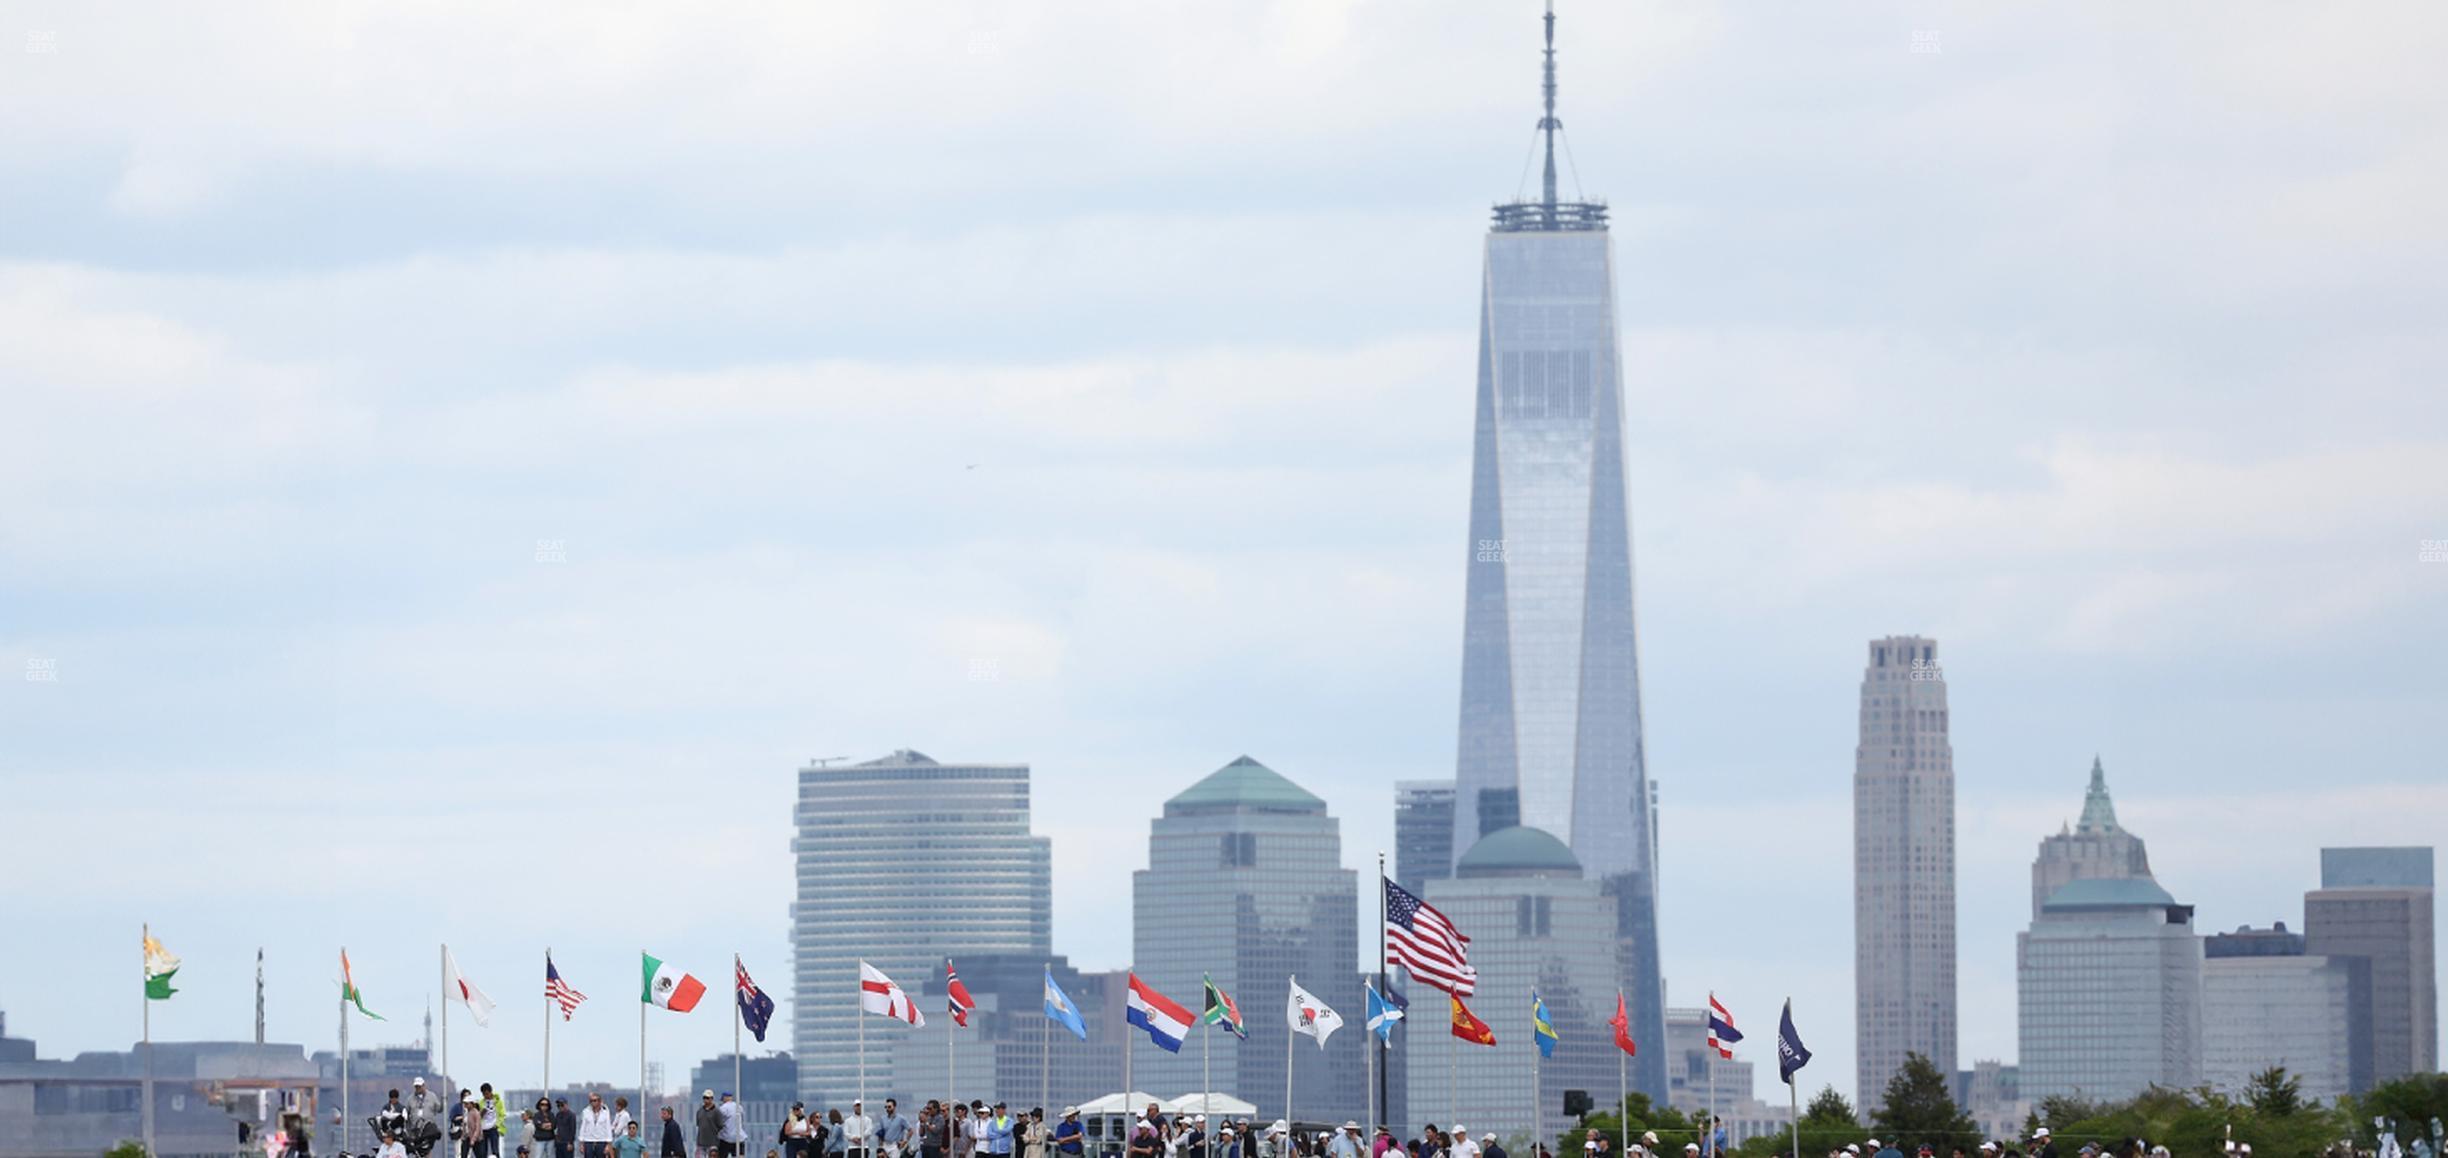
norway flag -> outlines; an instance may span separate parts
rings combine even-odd
[[[1170,1052],[1178,1052],[1194,1018],[1187,1010],[1144,983],[1133,972],[1128,979],[1127,1011],[1126,1019],[1130,1024],[1145,1030],[1155,1043]]]

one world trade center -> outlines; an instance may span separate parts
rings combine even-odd
[[[1558,199],[1556,165],[1554,14],[1546,15],[1543,136],[1546,157],[1540,198],[1496,205],[1484,255],[1453,853],[1457,860],[1481,836],[1516,824],[1544,830],[1565,841],[1586,872],[1616,898],[1630,1018],[1640,1050],[1632,1060],[1633,1084],[1659,1098],[1666,1096],[1663,990],[1657,945],[1655,829],[1644,764],[1624,457],[1624,420],[1607,209],[1602,202]]]

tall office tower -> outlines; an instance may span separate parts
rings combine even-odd
[[[1431,781],[1404,781],[1395,783],[1395,847],[1391,875],[1407,890],[1419,895],[1428,881],[1452,875],[1455,783],[1451,780]]]
[[[1518,824],[1564,838],[1588,874],[1615,897],[1633,973],[1631,1003],[1636,1037],[1660,1039],[1664,1016],[1657,936],[1656,852],[1643,752],[1624,457],[1624,415],[1606,205],[1560,198],[1557,192],[1554,15],[1547,13],[1542,134],[1546,156],[1541,199],[1498,204],[1485,242],[1453,848],[1456,858],[1486,834]],[[1666,1092],[1662,1056],[1646,1052],[1635,1060],[1633,1085],[1661,1099]]]
[[[2082,879],[2151,879],[2144,841],[2119,827],[2100,761],[2096,755],[2079,822],[2044,840],[2033,866],[2033,917],[2039,916],[2046,898],[2067,883]]]
[[[1448,997],[1421,987],[1413,990],[1410,1028],[1400,1031],[1400,1048],[1408,1052],[1407,1106],[1414,1120],[1467,1126],[1474,1135],[1491,1132],[1508,1141],[1529,1137],[1552,1138],[1573,1122],[1562,1111],[1563,1090],[1585,1089],[1605,1105],[1615,1096],[1618,1053],[1607,1025],[1624,982],[1614,901],[1599,882],[1587,879],[1574,854],[1552,834],[1517,826],[1481,838],[1456,864],[1454,877],[1429,883],[1426,899],[1472,937],[1470,959],[1478,977],[1474,996],[1465,1001],[1496,1034],[1494,1047],[1464,1042],[1447,1032]],[[1532,1036],[1531,991],[1537,991],[1560,1038],[1552,1057],[1540,1059]],[[1663,1055],[1662,1038],[1636,1039],[1643,1055]]]
[[[1873,1107],[1910,1052],[1922,1054],[1945,1075],[1956,1072],[1957,1030],[1954,785],[1946,687],[1931,638],[1892,636],[1871,642],[1860,692],[1859,739],[1853,785],[1856,951],[1857,1087],[1865,1107]]]
[[[1323,1051],[1307,1037],[1293,1042],[1298,1089],[1293,1115],[1304,1120],[1365,1118],[1361,1021],[1365,1018],[1358,977],[1359,874],[1342,866],[1339,826],[1321,799],[1244,755],[1167,801],[1149,836],[1149,867],[1133,874],[1133,967],[1142,980],[1195,1013],[1201,1008],[1202,978],[1210,976],[1245,1012],[1246,1042],[1213,1028],[1208,1043],[1188,1042],[1179,1054],[1163,1052],[1143,1034],[1131,1034],[1133,1085],[1169,1097],[1201,1089],[1202,1049],[1210,1050],[1215,1089],[1258,1104],[1267,1120],[1283,1116],[1288,1025],[1282,1015],[1292,978],[1345,1017],[1349,1028],[1333,1036]]]
[[[2309,953],[2327,956],[2368,958],[2370,964],[2370,1018],[2372,1034],[2372,1082],[2436,1071],[2438,1034],[2432,849],[2426,846],[2392,848],[2323,848],[2321,888],[2305,895],[2305,929]]]
[[[2274,1065],[2282,1065],[2301,1082],[2301,1093],[2311,1102],[2327,1104],[2370,1083],[2369,961],[2359,958],[2308,955],[2306,937],[2280,922],[2270,929],[2245,928],[2204,937],[2202,1083],[2240,1100],[2253,1076]]]
[[[814,1104],[836,1105],[860,1095],[858,962],[864,958],[913,993],[949,957],[992,951],[1048,957],[1051,939],[1050,841],[1030,833],[1029,767],[1024,764],[943,764],[915,751],[899,750],[885,757],[850,766],[809,765],[800,770],[796,818],[797,893],[792,912],[794,951],[793,1051],[798,1059],[800,1096]],[[883,1036],[906,1031],[885,1025],[870,1027],[863,1086],[869,1103],[923,1089],[923,1077],[897,1081]]]

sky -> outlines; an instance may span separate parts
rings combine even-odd
[[[541,952],[595,1000],[557,1034],[555,1080],[635,1074],[626,1003],[641,948],[715,982],[734,951],[786,1002],[793,774],[814,757],[1027,761],[1055,866],[1055,948],[1089,969],[1128,964],[1129,878],[1163,798],[1246,752],[1327,799],[1355,868],[1390,843],[1392,781],[1452,774],[1479,264],[1488,206],[1534,186],[1538,11],[1528,0],[922,0],[908,4],[95,6],[23,0],[0,17],[0,926],[0,1010],[49,1057],[133,1042],[140,924],[185,958],[185,993],[152,1011],[164,1039],[248,1036],[254,949],[267,950],[272,1037],[330,1048],[341,946],[381,1024],[354,1042],[407,1041],[436,990],[439,941],[505,1009],[451,1041],[461,1075],[519,1084],[541,1077]],[[2448,9],[2428,4],[1566,3],[1559,18],[1565,186],[1613,206],[1648,763],[1661,799],[1662,947],[1671,1005],[1718,996],[1763,1028],[1789,996],[1821,1079],[1851,1093],[1850,768],[1867,640],[1934,635],[1949,682],[1958,800],[1961,1059],[2014,1057],[2013,955],[2037,840],[2076,815],[2095,754],[2161,880],[2210,930],[2299,920],[2323,845],[2433,842],[2448,798],[2438,734],[2448,693],[2448,133]],[[716,1006],[657,1024],[651,1052],[674,1073],[730,1046]]]

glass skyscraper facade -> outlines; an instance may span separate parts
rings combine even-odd
[[[1479,976],[1474,995],[1464,1003],[1495,1032],[1493,1047],[1466,1042],[1448,1032],[1450,1000],[1441,992],[1417,986],[1399,1048],[1407,1052],[1408,1128],[1427,1122],[1466,1125],[1474,1136],[1494,1132],[1514,1154],[1530,1154],[1524,1143],[1535,1137],[1549,1141],[1575,1120],[1562,1112],[1565,1089],[1587,1090],[1602,1106],[1615,1101],[1619,1054],[1608,1025],[1623,978],[1616,905],[1599,883],[1587,879],[1573,854],[1553,834],[1516,826],[1483,837],[1457,863],[1454,877],[1427,883],[1427,900],[1472,936],[1470,959]],[[1559,1036],[1553,1058],[1540,1058],[1533,1036],[1531,994],[1537,991]],[[1636,1038],[1643,1056],[1663,1056],[1662,1037]]]
[[[1209,976],[1240,1005],[1248,1034],[1246,1042],[1218,1029],[1198,1028],[1178,1054],[1165,1052],[1136,1030],[1128,1034],[1134,1086],[1166,1098],[1201,1090],[1202,1047],[1209,1051],[1215,1090],[1255,1103],[1269,1121],[1284,1114],[1288,984],[1293,977],[1347,1021],[1322,1050],[1307,1038],[1292,1043],[1298,1080],[1293,1111],[1301,1120],[1363,1119],[1364,1012],[1358,970],[1358,873],[1342,866],[1339,825],[1321,799],[1244,755],[1168,800],[1149,832],[1149,867],[1133,875],[1133,966],[1140,979],[1196,1014],[1202,1006],[1203,978]]]
[[[860,1094],[858,962],[865,959],[912,993],[921,992],[946,959],[981,953],[1011,953],[1043,959],[1051,955],[1050,841],[1030,833],[1029,767],[1024,764],[943,764],[915,751],[901,750],[876,760],[835,768],[811,764],[800,771],[796,817],[797,891],[792,913],[794,956],[793,1051],[799,1062],[799,1095],[815,1105],[843,1105]],[[891,1036],[912,1030],[877,1018],[865,1053],[864,1096],[872,1108],[890,1093],[904,1098],[939,1084],[942,1075],[895,1076]]]
[[[1562,838],[1619,907],[1620,929],[1631,958],[1630,997],[1636,1038],[1660,1039],[1665,1021],[1657,942],[1655,832],[1643,756],[1624,454],[1624,420],[1607,209],[1599,202],[1558,200],[1554,164],[1554,25],[1549,13],[1546,83],[1548,157],[1542,199],[1498,205],[1485,242],[1453,848],[1456,857],[1486,834],[1520,824]],[[1633,1085],[1661,1099],[1665,1094],[1664,1066],[1654,1054],[1636,1058]]]
[[[2305,894],[2305,930],[2311,954],[2368,960],[2373,1082],[2385,1082],[2438,1069],[2438,1042],[2433,850],[2429,848],[2323,848],[2321,888]]]

